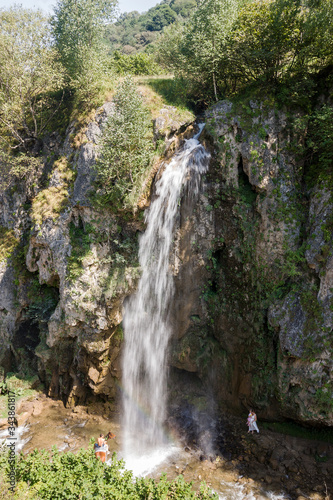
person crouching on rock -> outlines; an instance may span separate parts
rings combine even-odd
[[[116,437],[115,434],[113,434],[110,430],[104,437],[104,438],[107,442],[108,439],[112,439]]]

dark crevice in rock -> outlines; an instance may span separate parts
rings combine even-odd
[[[38,326],[35,322],[30,320],[26,320],[20,324],[13,338],[12,344],[15,350],[16,349],[24,348],[29,358],[32,358],[34,355],[34,351],[40,341],[40,331]]]
[[[241,154],[238,164],[238,177],[239,193],[244,199],[249,204],[253,206],[255,205],[256,197],[256,193],[255,189],[251,184],[248,176],[244,170],[243,163],[243,158]]]
[[[12,342],[13,359],[11,369],[13,371],[17,371],[17,368],[25,370],[32,370],[33,372],[37,372],[37,359],[35,354],[35,350],[41,340],[40,333],[40,329],[38,323],[30,319],[26,319],[20,323],[13,337]]]

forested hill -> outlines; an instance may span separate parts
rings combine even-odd
[[[198,0],[162,0],[161,2],[147,11],[141,14],[137,11],[121,14],[116,23],[109,25],[106,31],[106,38],[112,52],[118,50],[125,54],[133,54],[138,51],[146,50],[151,43],[155,41],[158,35],[163,29],[176,21],[189,18],[198,3]]]

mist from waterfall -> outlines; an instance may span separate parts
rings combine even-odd
[[[191,195],[195,196],[199,191],[201,175],[207,171],[210,156],[199,142],[198,138],[203,127],[201,124],[199,133],[185,142],[183,147],[166,166],[155,187],[154,196],[146,216],[147,227],[140,239],[139,256],[142,273],[136,294],[129,298],[124,307],[124,331],[125,343],[122,363],[123,383],[123,455],[128,467],[130,461],[153,455],[168,443],[163,427],[166,415],[167,350],[172,331],[170,324],[170,306],[174,292],[174,283],[170,265],[170,255],[173,249],[173,243],[175,222],[179,213],[182,192],[185,187]]]

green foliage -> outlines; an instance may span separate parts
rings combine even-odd
[[[311,153],[311,159],[308,163],[309,165],[306,170],[306,174],[307,180],[310,185],[320,182],[329,187],[333,186],[332,164],[333,160],[333,106],[325,105],[318,109],[309,117],[309,129],[307,145]]]
[[[172,68],[192,82],[194,93],[204,99],[205,93],[217,99],[220,94],[219,85],[219,67],[224,54],[223,46],[231,29],[240,4],[240,0],[202,0],[192,16],[180,34],[174,34],[170,30],[165,33],[161,42],[164,46],[164,53]]]
[[[164,27],[174,23],[177,17],[174,11],[170,7],[170,6],[165,4],[161,4],[150,10],[150,15],[146,26],[148,31],[161,31]]]
[[[109,25],[106,29],[106,37],[112,51],[117,50],[125,54],[133,54],[138,51],[146,50],[154,50],[154,43],[163,29],[167,26],[171,26],[175,23],[176,19],[182,19],[189,18],[196,7],[198,2],[197,0],[171,0],[171,2],[162,2],[141,15],[136,11],[121,14],[116,23]]]
[[[325,1],[263,0],[201,0],[198,7],[185,25],[178,28],[176,33],[170,29],[165,31],[158,43],[159,57],[169,69],[188,80],[192,97],[205,104],[211,100],[238,93],[248,85],[259,86],[276,95],[283,104],[287,98],[305,104],[313,91],[315,73],[332,64],[332,34],[333,4],[332,0]]]
[[[39,12],[16,7],[0,11],[0,65],[1,69],[0,82],[0,140],[10,146],[19,148],[27,151],[36,145],[37,141],[46,129],[49,122],[53,115],[59,108],[60,104],[54,96],[54,92],[61,88],[63,81],[63,71],[56,59],[56,53],[52,46],[52,39],[47,19]]]
[[[103,38],[105,26],[113,17],[116,0],[58,0],[52,20],[53,35],[55,40],[56,47],[60,55],[60,59],[66,71],[70,86],[74,88],[79,101],[87,103],[97,98],[107,85],[106,81],[110,72],[106,59],[106,48],[103,42]]]
[[[13,230],[0,226],[0,263],[10,257],[17,246],[19,241],[15,238],[15,234]]]
[[[45,500],[88,500],[93,498],[135,500],[144,500],[149,499],[154,500],[170,498],[177,500],[199,500],[217,499],[217,495],[212,493],[204,483],[201,484],[200,491],[196,492],[192,489],[192,484],[185,482],[182,476],[178,476],[174,481],[169,482],[164,474],[158,481],[150,478],[134,478],[131,472],[124,469],[124,461],[118,461],[114,453],[109,467],[96,459],[92,450],[80,450],[76,455],[70,452],[61,453],[54,447],[52,452],[36,450],[28,455],[18,457],[16,466],[18,490],[29,485],[30,498],[41,498]],[[6,453],[1,453],[0,458],[0,464],[5,476],[9,473]]]
[[[329,414],[332,412],[333,408],[333,385],[331,381],[327,381],[322,387],[317,390],[315,396],[318,404],[321,410],[325,413]]]
[[[72,221],[69,226],[69,230],[71,245],[72,248],[70,257],[68,259],[68,279],[72,281],[79,277],[82,273],[82,262],[85,257],[89,254],[91,250],[90,246],[93,240],[89,226],[85,227],[80,226],[76,226]]]
[[[232,59],[232,69],[237,77],[249,82],[255,79],[275,83],[283,80],[285,74],[291,72],[296,62],[296,56],[299,52],[302,39],[301,34],[303,30],[304,18],[299,2],[291,2],[287,0],[279,0],[274,2],[267,0],[262,2],[256,1],[245,6],[241,11],[232,31],[228,46],[229,54]]]
[[[122,75],[126,74],[139,75],[152,75],[161,73],[161,68],[157,65],[153,56],[142,52],[131,55],[120,54],[117,50],[113,54],[114,65],[117,73]]]
[[[198,1],[194,0],[171,0],[170,5],[171,8],[179,15],[184,18],[190,17],[193,12],[197,6]]]
[[[126,77],[119,85],[114,98],[115,110],[108,120],[101,141],[101,153],[96,165],[98,176],[97,182],[101,189],[94,201],[101,204],[111,204],[113,210],[126,209],[134,210],[142,190],[143,177],[150,165],[153,154],[152,131],[152,124],[149,113],[143,105],[142,98],[138,93],[134,82],[130,77]]]
[[[333,432],[329,428],[325,429],[307,428],[293,422],[262,422],[261,426],[265,429],[284,434],[300,438],[310,439],[314,440],[323,441],[329,443],[333,443]]]
[[[40,159],[29,155],[25,153],[15,154],[10,154],[5,151],[0,149],[0,189],[4,191],[8,188],[17,189],[17,183],[29,174],[37,170],[41,165]]]

